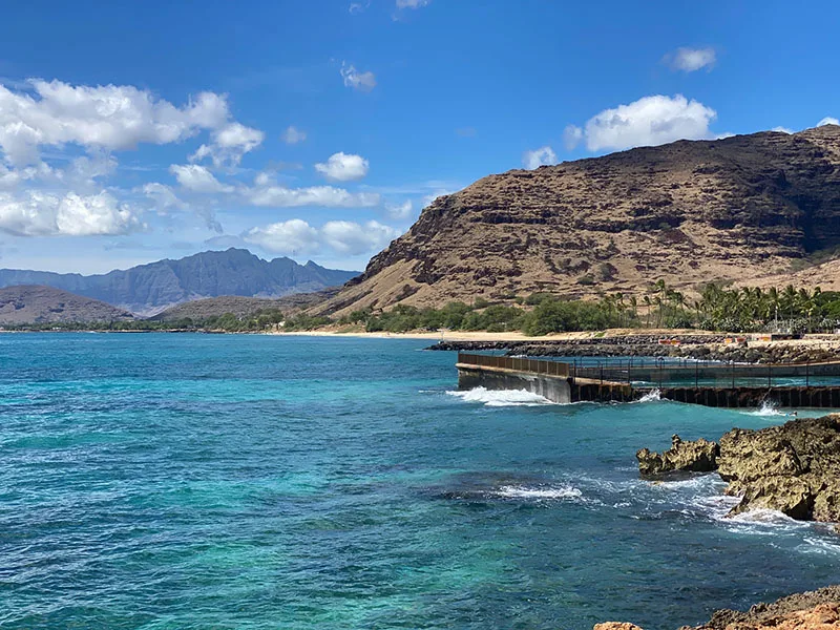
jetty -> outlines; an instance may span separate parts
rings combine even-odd
[[[717,407],[746,408],[770,403],[786,407],[840,408],[840,361],[805,363],[748,364],[644,359],[565,361],[459,353],[457,363],[460,389],[484,388],[494,390],[526,390],[558,403],[584,402],[630,402],[658,392],[661,397],[674,401]]]

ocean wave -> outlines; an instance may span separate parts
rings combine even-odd
[[[551,404],[556,404],[541,396],[524,390],[489,390],[483,387],[478,387],[465,391],[447,391],[446,394],[457,397],[466,402],[484,403],[487,406],[537,406]]]
[[[660,389],[654,389],[640,398],[638,401],[639,403],[654,402],[662,400],[661,393]]]
[[[757,410],[742,412],[748,415],[762,417],[774,417],[784,416],[789,415],[778,410],[778,404],[774,401],[764,401]]]
[[[554,486],[556,487],[546,486],[534,487],[509,485],[500,487],[497,492],[500,496],[507,498],[522,499],[546,499],[551,500],[574,499],[579,499],[583,498],[583,492],[579,489],[570,485]]]

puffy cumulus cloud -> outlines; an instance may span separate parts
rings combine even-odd
[[[716,51],[713,47],[699,48],[682,47],[671,53],[666,54],[663,60],[672,70],[690,73],[705,68],[710,71],[716,62]]]
[[[716,137],[708,128],[717,115],[714,110],[694,100],[690,101],[680,94],[673,97],[656,95],[644,97],[632,103],[605,110],[591,118],[586,124],[580,135],[590,151],[609,150],[620,150],[641,146],[655,146],[683,139],[695,140]]]
[[[321,228],[321,233],[324,243],[339,254],[357,255],[381,250],[401,234],[398,230],[374,221],[369,221],[363,225],[354,222],[344,221],[330,221]]]
[[[346,255],[358,255],[380,250],[392,240],[401,234],[398,230],[374,221],[363,224],[347,221],[331,221],[318,228],[312,226],[304,220],[293,219],[288,221],[276,223],[263,227],[253,228],[244,235],[244,240],[260,247],[269,252],[277,254],[306,255],[318,253],[327,250]]]
[[[303,207],[352,208],[373,207],[380,204],[380,194],[367,192],[353,193],[346,190],[329,186],[323,186],[300,188],[290,188],[272,184],[267,180],[258,176],[261,182],[268,185],[257,185],[242,191],[248,202],[255,206],[268,207]]]
[[[178,107],[165,100],[155,98],[150,92],[131,86],[75,86],[59,81],[30,80],[33,93],[20,93],[0,84],[0,148],[9,163],[19,165],[33,164],[39,161],[39,147],[72,144],[109,150],[123,150],[133,148],[141,143],[164,144],[181,141],[203,129],[215,129],[224,126],[230,117],[226,97],[209,92],[201,93],[186,105]]]
[[[96,195],[82,196],[72,192],[60,196],[38,191],[31,191],[19,197],[8,193],[0,193],[0,230],[19,236],[80,236],[125,234],[143,227],[134,211],[125,204],[121,204],[111,195],[104,191]]]
[[[281,137],[284,142],[291,145],[303,142],[307,139],[307,132],[298,129],[294,126],[289,126],[284,132]]]
[[[190,156],[190,161],[197,162],[208,158],[212,160],[213,164],[218,167],[228,164],[233,166],[238,165],[245,154],[250,152],[262,144],[265,135],[262,131],[234,122],[212,132],[212,142],[208,144],[202,144],[196,152]]]
[[[413,203],[409,200],[407,200],[401,204],[390,204],[385,207],[388,216],[396,220],[406,220],[411,216],[413,209]]]
[[[363,72],[359,72],[354,65],[343,62],[340,71],[345,86],[352,88],[358,91],[368,92],[374,89],[377,84],[374,73],[369,71]]]
[[[265,250],[273,253],[301,255],[315,253],[320,250],[320,243],[319,232],[305,221],[298,219],[293,219],[288,221],[276,223],[260,228],[254,228],[247,232],[244,239],[248,242],[258,246]]]
[[[840,121],[836,118],[832,117],[825,117],[816,125],[819,127],[827,125],[840,125]]]
[[[315,165],[315,169],[329,180],[342,182],[359,180],[365,177],[369,170],[369,162],[361,156],[339,152],[329,157],[326,163],[319,163]]]
[[[218,181],[215,177],[206,167],[194,164],[188,165],[171,165],[169,171],[173,174],[180,185],[184,188],[194,192],[207,194],[220,193],[229,193],[235,191],[232,186],[225,185]]]
[[[534,150],[524,152],[522,160],[526,169],[532,170],[544,165],[552,165],[557,163],[557,157],[551,146],[545,146]]]
[[[426,6],[430,3],[431,0],[396,0],[396,7],[399,9],[415,9]]]

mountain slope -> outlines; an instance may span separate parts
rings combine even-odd
[[[271,261],[265,261],[245,250],[231,248],[226,251],[209,251],[177,260],[164,260],[128,269],[92,276],[6,269],[0,270],[0,287],[27,284],[47,285],[106,302],[142,314],[152,314],[172,305],[195,299],[227,295],[274,298],[294,293],[316,291],[326,287],[340,285],[358,274],[354,272],[330,270],[310,262],[303,266],[288,258],[278,258]]]
[[[123,321],[133,319],[132,314],[105,303],[46,286],[14,286],[0,289],[0,325],[39,323]]]
[[[767,132],[712,141],[682,141],[660,147],[644,148],[528,171],[518,170],[486,177],[458,193],[440,198],[424,210],[412,229],[371,260],[365,272],[318,311],[332,314],[366,306],[385,307],[401,302],[418,305],[438,305],[453,299],[505,299],[544,290],[579,297],[603,291],[641,292],[647,284],[663,277],[669,285],[688,287],[714,279],[743,279],[788,271],[793,260],[840,243],[840,127],[830,125],[792,135]]]
[[[179,304],[153,316],[151,320],[162,321],[170,321],[188,318],[199,320],[231,313],[240,317],[252,315],[261,310],[279,310],[285,314],[292,313],[311,307],[332,297],[337,293],[337,289],[329,289],[313,293],[297,293],[274,299],[242,297],[238,296],[224,296],[195,300]]]

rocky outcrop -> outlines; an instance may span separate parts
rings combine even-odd
[[[549,292],[574,297],[594,296],[601,292],[641,293],[648,284],[661,278],[681,291],[713,279],[746,281],[791,270],[791,262],[840,243],[840,126],[828,125],[794,134],[766,132],[710,141],[682,141],[659,147],[640,148],[596,158],[488,176],[457,193],[441,197],[426,208],[410,230],[373,258],[362,276],[348,284],[339,296],[323,305],[318,312],[343,314],[363,307],[386,308],[399,302],[417,306],[439,306],[451,300],[485,299],[507,301],[536,292]]]
[[[824,522],[840,522],[840,414],[833,414],[825,417],[793,420],[783,425],[756,430],[734,429],[722,437],[718,444],[701,439],[694,442],[682,442],[677,435],[672,438],[672,448],[660,455],[643,448],[637,454],[640,473],[643,477],[655,477],[675,471],[717,471],[721,478],[729,483],[727,494],[741,497],[739,504],[730,513],[734,515],[760,508],[779,511],[797,520],[814,520]]]
[[[694,441],[682,441],[678,435],[673,435],[671,448],[661,454],[651,452],[646,447],[637,452],[636,456],[639,462],[640,474],[645,477],[657,477],[676,472],[710,472],[717,469],[717,460],[720,450],[716,443],[701,439]]]
[[[840,587],[832,586],[815,591],[792,595],[769,604],[757,604],[745,612],[729,610],[716,611],[708,623],[696,627],[684,626],[679,630],[840,630]],[[593,630],[643,630],[637,626],[629,623],[609,622],[596,625]]]
[[[727,493],[743,497],[741,501],[732,512],[739,513],[758,508],[778,510],[795,519],[834,522],[840,521],[840,415],[832,415],[821,418],[795,420],[778,427],[770,427],[756,431],[735,429],[723,436],[720,441],[719,473],[722,479],[729,482]]]

